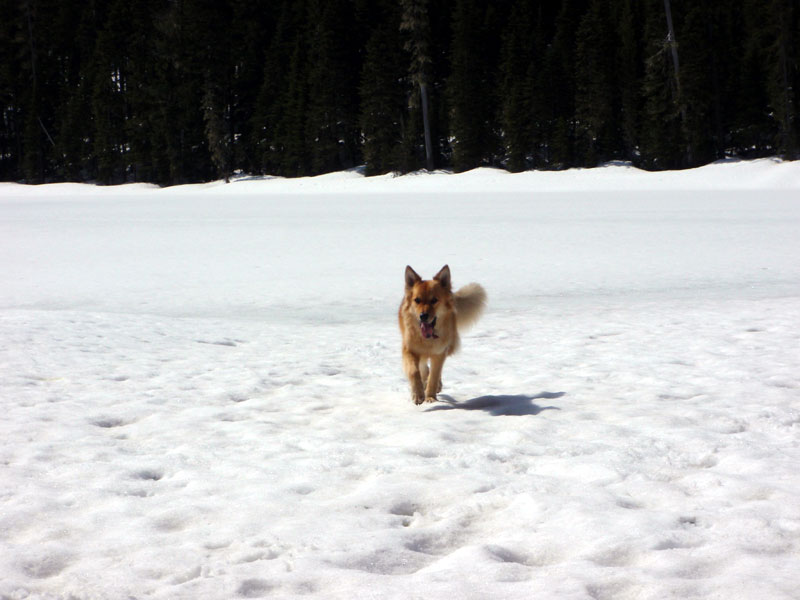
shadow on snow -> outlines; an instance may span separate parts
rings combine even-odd
[[[542,407],[534,403],[533,400],[545,399],[550,400],[560,398],[565,395],[565,392],[542,392],[536,395],[488,395],[475,398],[462,402],[458,402],[449,395],[439,394],[438,398],[442,404],[438,404],[428,408],[426,412],[457,409],[464,410],[482,410],[493,416],[513,416],[536,415],[546,410],[560,410],[560,408],[553,406]]]

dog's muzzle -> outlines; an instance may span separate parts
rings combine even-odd
[[[435,332],[435,327],[437,319],[435,318],[431,321],[427,321],[428,314],[423,313],[420,317],[420,328],[422,336],[427,339],[434,339],[439,337]]]

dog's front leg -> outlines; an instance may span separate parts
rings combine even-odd
[[[431,356],[430,363],[430,368],[425,395],[425,402],[435,402],[437,399],[437,394],[441,389],[441,377],[443,366],[447,355],[443,354]]]
[[[419,361],[419,370],[422,383],[423,387],[425,387],[428,379],[429,374],[429,370],[428,361],[427,357],[422,357]]]
[[[416,356],[404,347],[403,350],[403,364],[404,370],[408,378],[414,403],[418,405],[422,403],[425,398],[423,385],[419,367],[420,357]]]

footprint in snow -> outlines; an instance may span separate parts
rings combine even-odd
[[[164,472],[159,469],[143,469],[138,471],[133,474],[133,478],[141,480],[150,481],[157,481],[161,480],[164,476]]]
[[[218,340],[214,341],[204,340],[196,340],[197,343],[201,344],[222,346],[231,347],[236,347],[237,345],[236,341],[230,340]]]
[[[411,517],[420,510],[417,505],[407,501],[402,501],[397,503],[390,508],[389,513],[393,515]]]
[[[256,598],[265,596],[275,587],[264,579],[254,579],[247,579],[242,582],[237,590],[237,594],[242,597],[249,598]]]
[[[22,561],[20,565],[22,572],[29,577],[37,579],[46,579],[57,575],[69,566],[74,559],[66,552],[54,551],[44,553],[39,556],[32,556]]]
[[[91,421],[91,424],[101,428],[109,429],[124,426],[129,424],[132,422],[116,417],[98,417]]]

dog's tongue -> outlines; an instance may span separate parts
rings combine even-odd
[[[437,337],[434,332],[434,325],[430,323],[420,323],[421,330],[422,336],[429,339]]]

